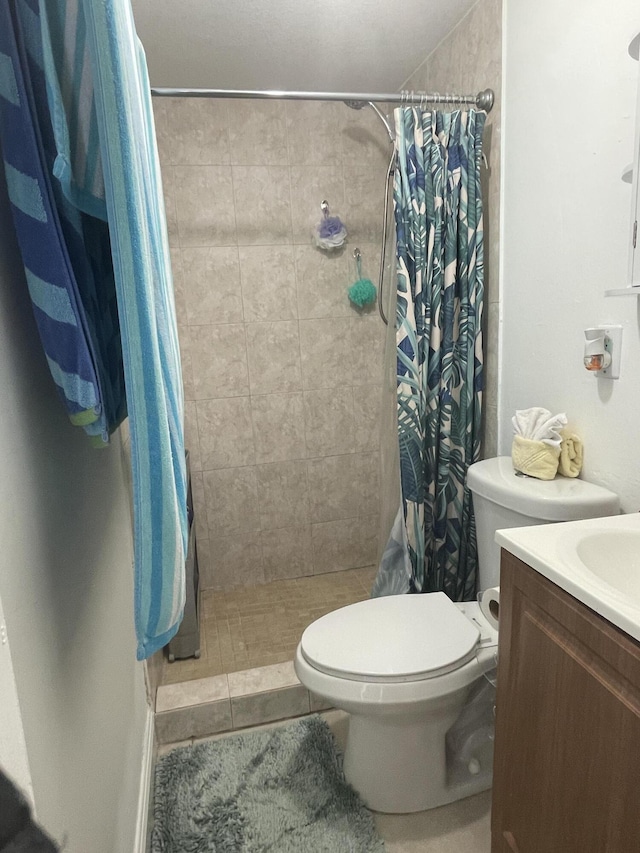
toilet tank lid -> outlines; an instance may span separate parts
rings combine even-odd
[[[554,480],[545,481],[519,475],[515,471],[510,457],[505,456],[483,460],[472,465],[468,468],[467,482],[471,492],[497,504],[534,519],[549,521],[568,521],[612,515],[619,513],[619,499],[617,495],[605,488],[578,478],[567,478],[559,475]]]
[[[480,636],[477,628],[443,592],[416,595],[400,595],[375,598],[355,603],[326,614],[307,627],[302,636],[300,645],[303,656],[316,669],[335,676],[360,681],[414,681],[449,672],[466,663],[473,655]]]

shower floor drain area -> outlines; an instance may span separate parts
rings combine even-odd
[[[367,567],[293,579],[279,580],[259,585],[224,591],[204,590],[201,595],[201,657],[174,661],[163,660],[161,683],[166,684],[198,679],[291,661],[302,633],[307,626],[324,614],[369,597],[375,575],[375,568]]]
[[[292,663],[296,647],[305,628],[323,615],[344,606],[368,598],[375,575],[375,568],[369,567],[276,582],[224,592],[206,591],[202,594],[201,632],[201,658],[163,663],[162,682],[156,697],[156,733],[159,744],[170,744],[232,730],[298,716],[325,709],[326,704],[309,692],[297,679]]]

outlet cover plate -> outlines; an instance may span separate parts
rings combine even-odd
[[[604,325],[596,328],[602,329],[605,333],[606,339],[606,349],[611,355],[612,360],[610,366],[600,371],[598,375],[604,378],[613,379],[618,379],[620,375],[621,350],[623,326],[619,325]]]

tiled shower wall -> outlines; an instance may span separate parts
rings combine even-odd
[[[376,561],[379,520],[379,412],[384,330],[376,310],[358,314],[349,304],[345,291],[355,278],[354,246],[361,248],[364,274],[377,283],[384,181],[390,149],[383,127],[369,109],[356,113],[340,103],[155,99],[155,110],[170,238],[185,387],[187,444],[191,452],[199,553],[203,587],[218,589],[369,565]],[[320,218],[323,198],[344,219],[350,235],[346,251],[327,254],[312,246],[311,225]]]
[[[495,104],[487,119],[484,136],[484,150],[490,167],[482,170],[484,206],[485,314],[485,375],[483,455],[488,458],[497,454],[497,431],[498,355],[500,310],[499,252],[501,138],[502,64],[502,0],[480,0],[400,88],[446,92],[476,93],[484,88],[493,88],[496,97]]]

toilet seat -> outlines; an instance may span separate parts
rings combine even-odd
[[[443,592],[383,597],[352,604],[321,617],[304,631],[299,648],[301,655],[314,670],[336,678],[373,684],[424,681],[458,670],[475,657],[480,635],[478,628]]]

